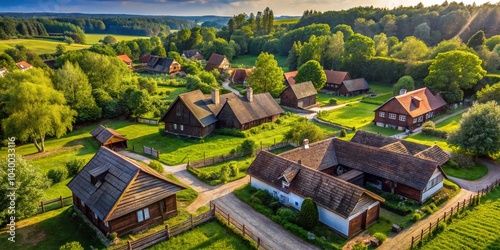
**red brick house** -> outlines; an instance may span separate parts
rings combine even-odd
[[[181,65],[175,60],[171,58],[162,57],[156,56],[150,56],[149,60],[146,66],[147,70],[153,73],[160,73],[171,74],[179,72],[181,69]]]
[[[356,78],[358,79],[343,80],[338,90],[338,94],[344,96],[349,97],[358,95],[363,94],[368,92],[370,88],[367,82],[364,78]]]
[[[165,132],[178,135],[190,136],[200,138],[206,137],[215,129],[219,127],[226,128],[234,128],[242,130],[248,129],[266,122],[271,122],[276,120],[284,112],[269,93],[254,94],[250,87],[246,97],[240,97],[232,93],[220,95],[218,89],[212,91],[212,95],[205,95],[199,90],[193,91],[179,95],[166,112],[159,120],[165,122]]]
[[[316,104],[316,100],[317,92],[312,82],[308,81],[303,83],[289,85],[286,89],[281,92],[280,97],[280,104],[284,106],[295,108],[304,108],[312,106]]]
[[[382,127],[386,127],[401,130],[407,130],[412,131],[422,125],[423,123],[437,115],[441,114],[445,111],[446,103],[440,95],[434,95],[427,87],[416,90],[393,97],[379,107],[375,111],[375,117],[373,121],[375,125]]]
[[[127,56],[129,55],[124,54],[122,55],[118,55],[117,58],[123,61],[128,67],[128,68],[132,69],[133,67],[132,63],[134,62]]]
[[[218,69],[221,73],[230,73],[231,69],[231,65],[229,61],[224,55],[216,54],[212,54],[207,62],[206,67],[205,65],[205,70],[210,71],[214,69]]]
[[[162,224],[164,220],[177,215],[176,193],[186,188],[182,185],[175,183],[142,163],[138,163],[116,153],[105,147],[101,147],[91,160],[85,166],[67,185],[73,194],[73,201],[74,207],[82,212],[92,224],[105,234],[116,232],[119,236],[133,232],[137,232],[156,225]]]

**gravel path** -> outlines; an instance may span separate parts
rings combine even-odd
[[[309,244],[286,230],[263,215],[257,212],[252,208],[237,198],[233,193],[229,194],[217,199],[213,202],[225,212],[230,214],[231,218],[245,225],[245,228],[249,229],[258,237],[262,239],[274,249],[277,250],[292,250],[297,249],[297,250],[320,249],[315,246]]]

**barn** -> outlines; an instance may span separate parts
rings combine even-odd
[[[94,130],[90,132],[93,137],[100,142],[101,145],[113,150],[127,148],[127,143],[128,139],[127,138],[116,131],[110,128],[108,128],[102,125],[97,126]]]
[[[294,84],[287,86],[287,88],[281,92],[280,97],[280,104],[284,106],[295,108],[306,108],[312,106],[316,104],[316,100],[317,92],[312,82],[308,81],[303,83],[298,84]]]

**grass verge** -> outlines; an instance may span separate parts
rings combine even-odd
[[[450,176],[466,180],[473,181],[480,179],[485,176],[488,172],[488,168],[482,164],[476,163],[474,167],[470,168],[454,168],[447,165],[442,166],[443,169],[448,176]]]

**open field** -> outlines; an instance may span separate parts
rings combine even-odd
[[[142,38],[145,39],[149,39],[149,37],[145,36],[131,36],[125,35],[107,34],[86,34],[86,43],[89,44],[96,44],[100,42],[98,41],[109,35],[114,36],[117,40],[118,42],[122,41],[126,41],[138,39]]]
[[[68,45],[64,42],[60,41],[45,39],[11,39],[7,40],[0,40],[0,53],[3,53],[6,49],[13,48],[17,45],[22,45],[38,54],[51,54],[56,52],[56,47],[58,44],[62,44],[66,46],[66,50],[74,50],[85,49],[90,47],[90,45],[86,45],[76,44]]]
[[[300,18],[290,18],[290,19],[274,20],[274,25],[289,24],[295,24],[299,22]]]
[[[189,231],[162,242],[148,249],[159,249],[180,250],[203,249],[232,249],[245,250],[254,249],[250,244],[228,228],[222,225],[217,221],[211,221],[197,227]]]
[[[239,56],[232,59],[231,62],[232,67],[237,68],[241,67],[244,68],[250,68],[254,66],[255,66],[255,62],[257,58],[257,56],[253,55],[242,55],[244,56]],[[278,55],[274,55],[275,59],[277,60],[278,64],[283,70],[283,72],[288,72],[288,70],[287,57]]]
[[[447,144],[446,140],[441,138],[424,135],[420,133],[420,134],[410,136],[404,139],[406,140],[426,145],[430,146],[437,145],[442,149],[448,151],[453,151],[451,147]]]
[[[86,249],[91,249],[91,246],[100,249],[104,247],[97,238],[93,230],[89,227],[78,217],[73,218],[71,214],[72,207],[67,207],[48,212],[17,222],[16,229],[16,242],[12,243],[7,240],[7,235],[3,229],[0,233],[0,239],[2,242],[2,249],[22,249],[26,250],[33,249],[56,249],[68,242],[77,241]]]
[[[453,218],[453,223],[447,225],[446,230],[440,233],[433,239],[425,244],[419,249],[434,249],[438,250],[455,249],[500,249],[500,239],[498,233],[500,230],[500,223],[497,222],[500,215],[500,189],[498,187],[481,199],[482,204],[478,206],[466,211],[457,218]]]
[[[368,101],[374,101],[380,104],[384,103],[386,101],[392,97],[392,86],[388,84],[375,82],[370,84],[370,91],[375,93],[377,96],[371,97],[366,94],[359,95],[351,97],[340,96],[332,95],[324,93],[318,93],[317,98],[317,102],[321,103],[321,106],[329,105],[330,100],[333,98],[337,99],[337,105],[352,102],[360,101],[364,99]]]

